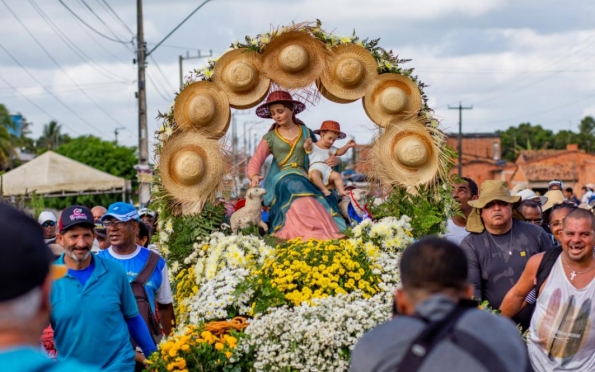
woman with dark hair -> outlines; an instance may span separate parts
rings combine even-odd
[[[269,209],[269,232],[282,239],[302,238],[329,239],[339,238],[343,236],[341,232],[346,226],[337,204],[337,199],[332,194],[326,198],[307,176],[308,158],[304,145],[308,139],[316,143],[316,138],[313,133],[296,115],[305,109],[305,105],[301,102],[293,100],[290,94],[284,91],[275,91],[269,94],[265,103],[257,108],[257,116],[264,118],[271,118],[275,121],[268,133],[264,135],[247,167],[248,176],[251,181],[251,187],[257,187],[264,178],[264,187],[267,191],[263,202]],[[259,172],[266,158],[272,154],[273,156],[271,167],[265,178]],[[332,157],[327,164],[334,167],[338,162],[337,157]]]

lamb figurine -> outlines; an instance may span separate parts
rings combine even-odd
[[[246,201],[245,206],[233,213],[230,219],[231,229],[234,234],[237,234],[238,229],[243,229],[249,227],[252,222],[266,231],[268,231],[268,227],[266,223],[262,221],[261,207],[264,195],[266,194],[266,190],[263,188],[249,188],[246,193]]]
[[[366,201],[366,197],[368,194],[367,190],[357,189],[358,188],[350,190],[347,194],[347,198],[345,198],[339,203],[339,207],[343,216],[349,223],[352,226],[359,223],[365,219],[372,219],[372,217],[367,209]]]

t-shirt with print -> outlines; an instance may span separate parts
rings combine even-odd
[[[155,313],[155,301],[161,304],[168,304],[173,303],[173,298],[171,290],[166,262],[161,256],[154,271],[145,285],[148,299],[154,313]],[[141,246],[137,245],[134,252],[127,255],[123,255],[116,253],[112,246],[98,253],[99,256],[117,261],[125,267],[129,281],[132,282],[142,270],[145,266],[149,258],[150,250]]]
[[[467,255],[469,272],[468,277],[469,281],[474,287],[474,296],[483,300],[487,300],[492,308],[498,309],[507,293],[519,279],[530,257],[535,254],[551,248],[551,242],[545,231],[540,227],[524,222],[513,220],[513,228],[503,235],[492,235],[485,230],[481,233],[471,233],[461,242],[461,247]],[[529,325],[532,310],[529,306],[512,319],[520,324],[526,329]]]

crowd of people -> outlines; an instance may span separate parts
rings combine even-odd
[[[407,248],[400,261],[401,286],[395,293],[392,319],[364,335],[353,349],[351,371],[443,371],[445,366],[457,371],[595,371],[595,344],[593,298],[595,294],[595,217],[590,203],[592,185],[586,185],[581,200],[558,180],[550,182],[548,191],[542,196],[529,189],[511,190],[504,181],[484,181],[480,188],[471,178],[463,178],[453,188],[453,198],[459,205],[459,211],[446,221],[447,231],[444,237],[425,237]],[[131,204],[118,202],[106,207],[69,206],[58,217],[50,211],[41,212],[36,221],[9,206],[0,203],[0,231],[14,240],[0,250],[0,330],[0,365],[6,371],[140,371],[161,338],[175,327],[173,299],[166,260],[149,243],[156,227],[157,215],[149,209],[138,210]],[[478,308],[478,300],[502,314],[497,316]]]
[[[453,196],[461,211],[447,221],[447,232],[443,238],[433,237],[423,238],[406,249],[400,261],[401,288],[396,291],[393,319],[369,332],[360,339],[352,354],[351,371],[474,371],[595,371],[595,311],[592,304],[595,293],[595,219],[591,197],[593,185],[585,185],[581,201],[558,180],[550,181],[546,194],[538,195],[531,189],[510,190],[505,181],[484,181],[480,188],[472,179],[463,177],[453,188]],[[478,300],[502,316],[494,316],[478,308]]]
[[[119,201],[107,207],[97,206],[90,209],[83,206],[70,206],[61,211],[59,219],[50,210],[39,213],[37,224],[23,213],[0,203],[0,219],[13,231],[6,231],[7,235],[22,237],[9,247],[3,248],[0,259],[7,265],[15,265],[25,274],[35,274],[36,282],[29,281],[27,286],[0,296],[0,366],[6,371],[143,371],[147,357],[156,350],[156,345],[164,334],[169,334],[175,326],[173,299],[167,264],[157,251],[147,248],[156,226],[156,214],[150,209],[137,210],[133,205]],[[0,274],[5,283],[12,283],[20,278],[8,269]],[[37,266],[21,267],[19,261],[26,265],[34,259]],[[54,275],[58,267],[62,271],[60,276]],[[31,355],[27,361],[21,357]],[[35,254],[39,257],[28,257]]]

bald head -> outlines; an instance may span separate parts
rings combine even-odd
[[[101,206],[96,206],[91,209],[91,210],[94,220],[97,221],[101,219],[101,217],[107,213],[107,209],[105,207]]]

